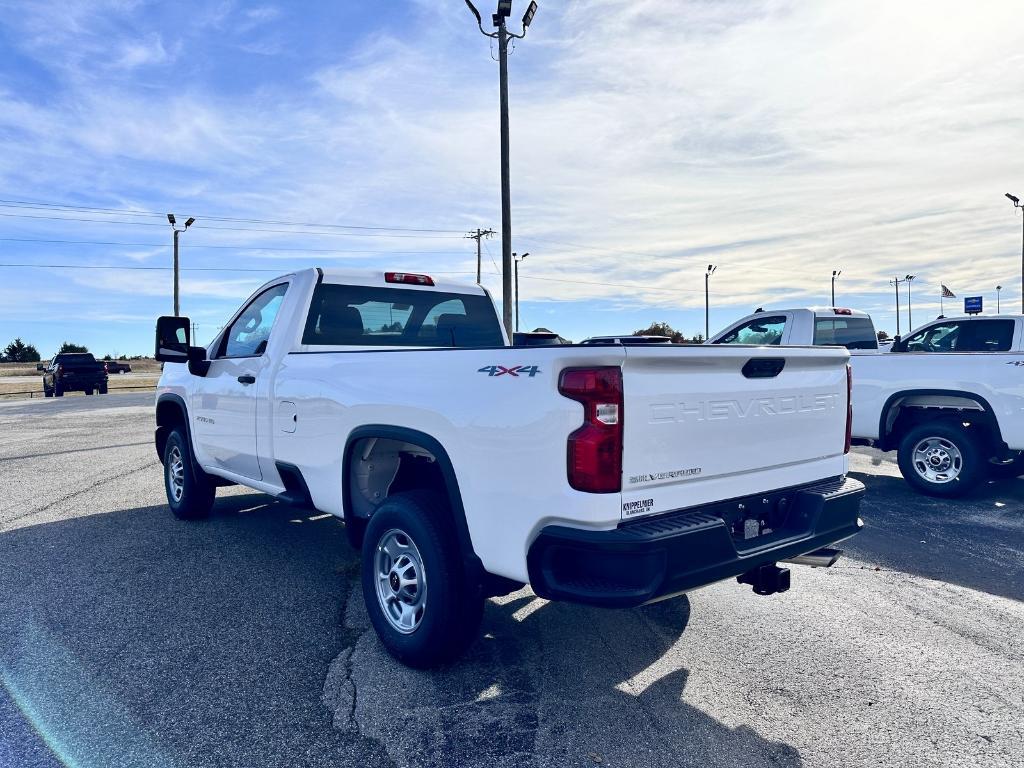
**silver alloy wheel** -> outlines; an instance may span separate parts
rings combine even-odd
[[[172,498],[175,503],[180,502],[184,491],[184,462],[180,451],[177,446],[172,446],[168,457],[167,470],[168,485]]]
[[[424,615],[427,595],[427,584],[422,557],[414,541],[401,529],[390,529],[379,538],[374,558],[374,569],[378,602],[386,618],[393,628],[403,634],[410,634],[418,628]]]
[[[963,468],[963,457],[958,447],[948,439],[940,437],[928,437],[918,441],[912,452],[912,462],[915,470],[922,479],[934,484],[945,484],[955,481],[961,473]]]

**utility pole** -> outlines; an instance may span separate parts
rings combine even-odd
[[[481,15],[470,0],[464,0],[475,17],[482,35],[498,39],[499,69],[501,197],[502,213],[502,273],[503,321],[507,334],[511,336],[513,324],[512,319],[512,273],[513,269],[512,250],[509,156],[508,76],[507,60],[509,39],[523,39],[537,9],[536,0],[532,1],[522,19],[523,31],[519,34],[508,32],[505,21],[511,14],[512,0],[498,0],[497,11],[492,16],[493,25],[497,28],[496,34],[483,31]]]
[[[893,277],[895,278],[888,283],[895,286],[896,302],[896,335],[901,336],[900,325],[900,313],[899,290],[899,284],[906,281],[897,277]]]
[[[172,228],[173,234],[173,312],[174,316],[180,316],[179,285],[179,235],[190,227],[195,221],[195,217],[189,217],[186,221],[183,228],[180,229],[176,227],[176,219],[174,213],[167,213],[167,219]]]
[[[834,308],[836,306],[835,293],[835,284],[836,278],[842,274],[842,270],[832,270],[831,292],[831,296],[832,302],[831,306]]]
[[[519,263],[529,256],[529,252],[522,254],[522,256],[517,256],[516,252],[512,254],[515,268],[514,272],[515,290],[515,331],[519,332],[519,293],[518,270]]]
[[[1024,313],[1024,219],[1022,219],[1022,235],[1021,258],[1021,309],[1023,315]],[[1015,209],[1020,208],[1024,208],[1017,197],[1006,192],[1006,197],[1011,200]]]
[[[196,322],[192,322],[192,338],[193,342],[196,341],[197,337],[197,333],[198,325]]]
[[[1001,285],[996,285],[997,297],[997,315],[1001,314],[1000,303],[1000,295],[1002,287]]]
[[[476,239],[477,261],[476,281],[478,285],[481,284],[481,239],[484,237],[489,237],[496,233],[491,229],[483,230],[478,228],[473,232],[468,233],[465,237],[468,239]]]
[[[709,280],[711,275],[717,270],[717,266],[709,263],[705,276],[705,341],[710,338],[709,309]]]
[[[917,277],[914,275],[907,274],[904,279],[907,285],[908,295],[908,333],[912,332],[913,329],[912,316],[911,282]]]

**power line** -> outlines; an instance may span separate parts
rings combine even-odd
[[[116,266],[94,265],[7,263],[0,263],[0,268],[28,268],[61,269],[94,270],[143,271],[172,271],[174,267],[142,266],[126,266],[122,265]],[[288,274],[289,269],[217,267],[206,267],[204,268],[181,268],[180,271],[203,272],[232,272]],[[431,271],[432,274],[474,274],[465,270],[457,271]]]
[[[576,284],[634,289],[644,291],[659,291],[673,293],[704,293],[701,291],[692,289],[678,288],[662,288],[651,286],[632,284],[624,284],[575,280],[529,276],[524,276],[523,279]]]
[[[431,239],[452,239],[457,235],[410,234],[383,232],[333,232],[292,230],[267,228],[195,225],[195,228],[209,230],[288,234],[295,235],[339,237],[372,237],[395,238]],[[60,221],[129,226],[146,226],[167,227],[164,222],[151,222],[59,216],[48,216],[33,214],[20,214],[0,212],[0,217]]]
[[[435,233],[458,234],[462,230],[446,229],[339,224],[333,223],[314,223],[267,219],[231,217],[203,214],[202,219],[207,220],[241,223],[252,223],[304,227],[320,227],[363,230],[396,231],[420,233]],[[118,214],[136,216],[153,216],[163,219],[165,212],[148,211],[139,209],[121,209],[35,201],[0,199],[0,206],[35,210],[78,211],[107,214]]]
[[[322,253],[377,254],[443,256],[465,256],[462,251],[432,251],[416,250],[406,251],[355,249],[326,249],[266,246],[219,244],[190,243],[189,248],[225,249],[232,250],[275,251]],[[71,240],[32,238],[0,238],[0,242],[9,242],[92,245],[157,248],[171,248],[169,243],[136,243],[117,241]]]

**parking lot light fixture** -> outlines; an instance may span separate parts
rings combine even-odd
[[[910,333],[913,329],[911,299],[911,283],[917,276],[908,274],[903,278],[907,285],[908,301],[908,327],[907,332]]]
[[[705,340],[710,339],[709,306],[709,281],[712,274],[717,270],[717,265],[709,264],[706,271],[705,278]]]
[[[1021,256],[1021,309],[1023,315],[1024,313],[1024,217],[1022,217],[1022,233]],[[1013,204],[1015,209],[1020,208],[1024,208],[1020,202],[1019,198],[1009,193],[1004,194]]]
[[[836,278],[842,274],[842,270],[833,270],[832,273],[831,289],[831,293],[832,307],[835,307],[836,303],[835,296],[835,284]]]
[[[179,250],[179,237],[181,233],[189,228],[195,221],[195,217],[189,217],[185,222],[182,228],[176,227],[176,216],[172,213],[167,213],[167,219],[172,228],[173,236],[173,306],[174,316],[180,316],[180,309]]]
[[[522,21],[524,29],[528,28],[532,22],[538,8],[536,0],[531,0],[531,1],[523,17]]]

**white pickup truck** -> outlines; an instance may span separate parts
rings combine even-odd
[[[711,344],[753,343],[770,345],[803,344],[847,346],[853,374],[853,439],[887,450],[897,449],[902,476],[916,489],[929,495],[952,496],[963,494],[991,474],[1013,476],[1024,473],[1024,323],[1019,315],[938,318],[894,343],[889,353],[877,354],[874,327],[867,313],[841,308],[812,308],[757,312],[738,321],[710,339]]]
[[[607,606],[635,606],[735,576],[762,595],[788,589],[789,573],[778,561],[830,565],[839,553],[826,547],[858,532],[862,484],[845,477],[849,444],[848,352],[832,348],[715,348],[673,345],[509,347],[490,296],[480,286],[437,282],[428,276],[399,273],[352,274],[310,268],[269,281],[245,302],[207,349],[190,346],[188,317],[159,318],[155,356],[166,363],[156,396],[156,449],[162,461],[169,507],[181,519],[207,515],[218,485],[238,483],[343,519],[352,544],[361,548],[363,594],[373,626],[390,653],[410,666],[430,666],[458,655],[477,634],[485,598],[529,585],[540,597]]]

